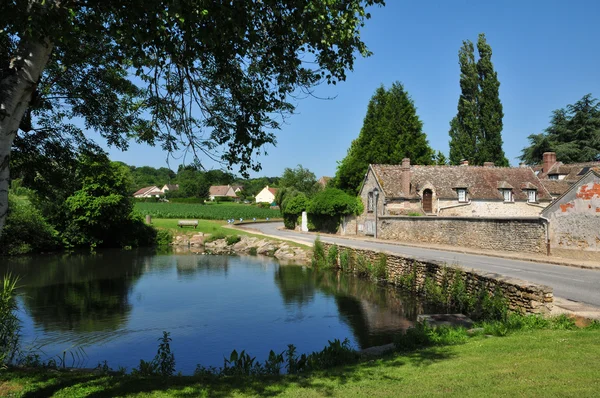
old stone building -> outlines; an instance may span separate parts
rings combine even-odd
[[[600,173],[594,170],[590,170],[549,206],[542,211],[542,216],[549,219],[549,238],[553,254],[570,256],[585,259],[595,259],[600,258]]]
[[[426,215],[480,217],[507,217],[536,216],[551,202],[551,197],[531,168],[525,167],[511,168],[488,166],[410,166],[410,159],[404,159],[402,165],[370,165],[360,194],[365,206],[365,213],[371,213],[378,207],[380,215]],[[374,197],[378,196],[377,207]]]

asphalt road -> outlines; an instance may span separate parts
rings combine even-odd
[[[600,307],[600,271],[550,264],[460,253],[400,245],[380,242],[353,240],[329,236],[321,236],[321,240],[325,242],[352,246],[362,248],[383,250],[428,260],[436,260],[443,261],[449,264],[457,264],[466,268],[472,268],[495,273],[553,287],[555,296]],[[284,225],[281,223],[259,223],[246,226],[266,234],[310,244],[315,240],[315,235],[277,229]]]

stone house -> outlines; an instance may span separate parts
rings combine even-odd
[[[536,174],[551,195],[556,198],[562,195],[583,177],[587,173],[591,170],[600,171],[600,161],[593,162],[575,163],[566,164],[557,160],[557,156],[555,152],[547,152],[543,154],[543,160],[541,165],[534,167]]]
[[[550,205],[543,210],[541,215],[549,220],[549,239],[553,254],[573,256],[585,259],[595,259],[600,258],[600,173],[592,168]]]
[[[275,196],[277,192],[277,188],[270,188],[268,185],[260,191],[255,197],[256,203],[268,203],[272,204],[275,200]]]
[[[551,202],[551,196],[530,167],[509,168],[505,167],[496,167],[491,164],[484,166],[469,166],[465,164],[458,166],[426,166],[410,165],[410,159],[405,158],[401,165],[370,165],[359,193],[364,205],[364,213],[356,219],[356,229],[359,234],[373,235],[375,216],[404,216],[417,215],[452,217],[538,217],[541,210]]]
[[[229,197],[233,199],[237,199],[237,196],[233,188],[229,185],[223,185],[219,186],[211,186],[209,189],[209,199],[212,201],[219,197]]]

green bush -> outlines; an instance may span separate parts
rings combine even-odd
[[[205,242],[208,243],[218,240],[222,239],[226,239],[226,237],[228,236],[221,232],[217,232],[212,234],[207,238],[206,237]]]
[[[326,265],[326,259],[324,246],[318,235],[314,242],[313,249],[312,265],[315,269]]]
[[[237,199],[235,198],[234,198],[226,196],[219,196],[214,198],[214,202],[219,203],[229,202],[233,202]]]
[[[340,257],[340,268],[344,271],[351,271],[353,266],[351,262],[351,253],[349,249],[345,249],[341,252]]]
[[[362,201],[357,200],[357,198],[335,188],[327,188],[314,195],[307,207],[307,211],[309,215],[311,225],[317,230],[327,232],[336,232],[341,221],[341,217],[352,214],[358,214],[362,209]]]
[[[164,246],[171,245],[173,241],[173,236],[172,231],[160,229],[162,230],[157,230],[157,233],[155,243],[156,246]]]
[[[387,276],[387,256],[383,253],[381,253],[379,259],[375,265],[374,266],[373,270],[373,274],[372,276],[376,279],[381,280],[385,280]]]
[[[226,237],[226,241],[227,245],[232,245],[237,243],[241,241],[241,237],[237,235],[230,235]]]
[[[52,251],[61,248],[61,242],[58,232],[47,222],[39,211],[31,204],[28,201],[16,200],[13,195],[9,195],[9,207],[7,221],[0,239],[0,255],[14,255]]]
[[[327,259],[326,264],[328,268],[338,268],[338,254],[339,250],[337,245],[333,244],[335,245],[331,246],[327,254]]]

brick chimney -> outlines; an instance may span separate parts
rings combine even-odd
[[[410,159],[405,157],[402,161],[401,176],[401,186],[403,194],[407,197],[410,196],[410,186],[411,180],[410,163]]]
[[[495,166],[494,162],[484,162],[483,166],[486,167],[493,167]]]
[[[554,152],[547,152],[543,153],[543,167],[542,172],[546,174],[557,161],[556,153]]]
[[[469,165],[469,161],[465,159],[463,159],[462,161],[461,159],[460,165],[463,166],[467,166]]]

